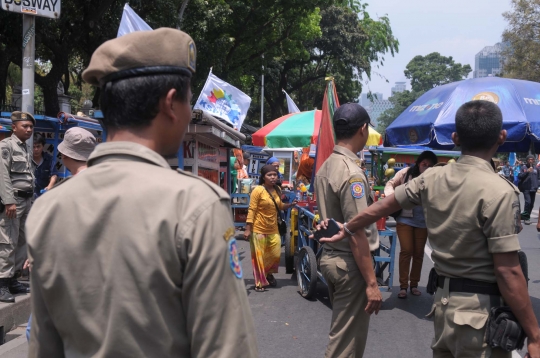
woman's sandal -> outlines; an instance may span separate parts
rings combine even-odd
[[[398,298],[403,299],[407,298],[407,288],[401,288],[399,293],[398,294]]]
[[[254,287],[254,291],[259,292],[264,292],[266,291],[264,287],[260,287],[256,286]]]
[[[265,278],[267,278],[267,282],[268,281],[270,286],[272,287],[276,287],[277,286],[277,282],[273,275],[271,274],[270,274]]]
[[[417,287],[411,287],[410,290],[412,295],[416,296],[420,296],[422,294],[420,290],[419,291]]]

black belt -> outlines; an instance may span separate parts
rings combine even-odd
[[[462,278],[450,278],[449,287],[449,292],[457,292],[478,294],[495,295],[501,296],[497,283],[491,283],[485,282]],[[444,286],[445,276],[439,276],[437,286],[442,289]]]
[[[14,192],[15,196],[23,198],[29,198],[33,197],[33,191],[23,191],[17,190]]]

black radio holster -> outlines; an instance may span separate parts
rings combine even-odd
[[[0,198],[0,214],[4,212],[5,208],[5,206],[2,200]]]
[[[507,305],[502,307],[492,307],[487,324],[486,335],[486,343],[493,348],[498,347],[506,351],[521,350],[524,345],[524,341],[526,337],[525,332]]]
[[[435,268],[432,268],[429,274],[428,283],[427,282],[426,292],[431,295],[435,294],[437,290],[438,286],[438,282],[439,276],[435,270]]]

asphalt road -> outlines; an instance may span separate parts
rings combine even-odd
[[[313,300],[306,300],[299,295],[294,275],[286,274],[282,254],[282,263],[277,276],[278,286],[261,293],[253,291],[253,276],[248,242],[239,240],[239,248],[249,300],[257,332],[260,358],[270,358],[323,357],[327,342],[331,316],[331,310],[326,288],[319,283],[316,296]],[[396,264],[394,285],[392,291],[383,293],[384,304],[378,316],[372,316],[365,357],[414,358],[431,357],[430,343],[433,337],[433,323],[423,317],[430,311],[433,297],[425,293],[425,288],[429,271],[433,265],[430,258],[425,254],[420,289],[423,293],[420,297],[410,296],[405,300],[396,298],[399,288],[397,278],[398,270]],[[529,290],[536,316],[540,319],[540,242],[536,230],[538,204],[534,213],[531,226],[525,226],[519,236],[522,249],[528,256],[530,283]],[[27,342],[21,337],[0,347],[0,358],[20,358],[27,357]],[[524,356],[524,352],[515,353],[514,357]]]

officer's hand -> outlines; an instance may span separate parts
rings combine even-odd
[[[366,292],[368,300],[368,303],[365,309],[365,310],[370,316],[373,312],[377,315],[381,307],[382,303],[382,296],[378,286],[374,285],[375,286],[369,286],[366,288]]]
[[[8,218],[12,219],[16,218],[16,204],[7,204],[9,205],[5,205],[5,209],[6,215]]]
[[[540,343],[538,342],[532,342],[528,340],[527,349],[528,353],[526,354],[525,358],[540,358]]]
[[[340,229],[339,233],[335,235],[330,238],[323,238],[318,242],[325,243],[330,242],[330,243],[334,242],[338,242],[342,240],[347,236],[343,228],[343,224],[338,222],[337,223]],[[328,225],[329,219],[325,219],[327,220],[321,221],[317,226],[316,228],[318,232],[318,230],[327,229]],[[312,235],[308,238],[313,239],[313,235]]]

